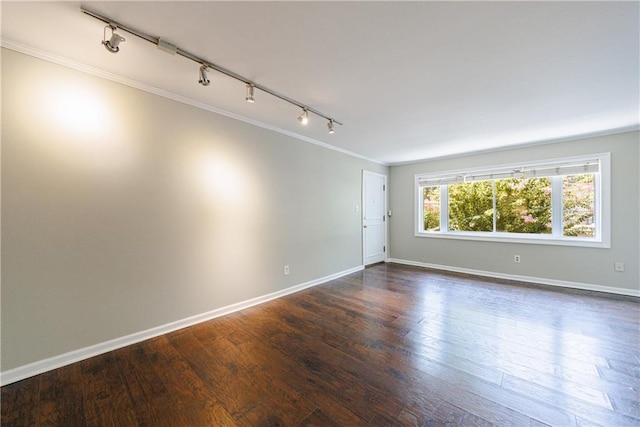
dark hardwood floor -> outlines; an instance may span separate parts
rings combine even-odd
[[[331,282],[268,303],[64,367],[2,388],[2,425],[201,426],[491,426],[625,426],[640,425],[640,306],[638,299],[551,288],[439,272],[384,263]]]

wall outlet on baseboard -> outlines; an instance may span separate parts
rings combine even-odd
[[[625,271],[624,267],[624,263],[622,262],[615,262],[614,265],[614,270],[617,272],[623,272]]]
[[[521,261],[521,256],[519,255],[514,255],[514,263],[520,263]]]
[[[284,275],[289,275],[290,272],[289,267],[290,266],[286,265],[283,267],[283,271]]]

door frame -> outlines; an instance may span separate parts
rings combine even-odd
[[[362,168],[361,183],[361,207],[360,224],[361,236],[362,258],[362,266],[366,268],[365,259],[365,234],[364,230],[365,200],[365,177],[368,175],[381,177],[383,178],[384,192],[384,210],[385,224],[383,228],[384,230],[384,238],[385,254],[383,262],[388,262],[389,257],[388,230],[389,225],[388,216],[388,178],[386,174],[366,170]]]

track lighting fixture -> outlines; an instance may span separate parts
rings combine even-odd
[[[210,62],[199,56],[182,49],[167,39],[150,35],[136,29],[117,22],[108,17],[87,9],[83,5],[79,8],[83,13],[101,21],[106,24],[104,31],[102,43],[109,52],[115,53],[119,52],[119,44],[126,39],[115,32],[121,30],[153,44],[162,50],[172,55],[178,55],[195,62],[199,64],[199,83],[205,87],[211,83],[206,74],[210,69],[246,84],[246,101],[254,103],[254,92],[256,88],[263,92],[297,107],[302,108],[302,113],[297,120],[303,125],[308,125],[310,112],[329,121],[327,125],[330,134],[334,133],[334,124],[342,125],[342,123],[314,109],[307,106],[303,103],[272,90],[219,65]],[[111,36],[107,41],[107,28],[111,29]]]
[[[250,103],[254,103],[255,102],[254,97],[254,85],[251,83],[247,83],[246,88],[246,101]]]
[[[210,81],[207,76],[207,68],[205,65],[201,65],[200,69],[199,70],[199,83],[204,86],[208,86],[210,83]]]
[[[104,27],[103,38],[102,43],[109,52],[113,53],[117,53],[119,50],[119,44],[125,41],[125,38],[121,36],[115,32],[117,28],[113,25],[110,24]],[[111,29],[111,36],[109,40],[106,40],[107,27]]]
[[[329,119],[327,125],[328,129],[328,133],[330,134],[334,134],[335,133],[334,126],[334,121],[331,119]]]
[[[308,110],[305,108],[303,108],[303,111],[298,118],[298,120],[302,125],[306,125],[308,124],[309,120]]]

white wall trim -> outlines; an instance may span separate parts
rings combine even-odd
[[[5,48],[87,74],[95,76],[131,87],[201,109],[250,124],[258,127],[276,132],[306,142],[316,145],[354,157],[382,165],[387,166],[384,162],[366,157],[357,153],[349,151],[309,137],[237,114],[213,106],[193,99],[130,79],[57,55],[0,37],[0,47]]]
[[[509,274],[457,267],[435,264],[426,263],[415,261],[391,258],[387,262],[407,265],[449,271],[487,277],[510,280],[539,284],[568,288],[602,292],[638,297],[640,297],[640,290],[637,290],[600,285],[535,277]]]
[[[0,385],[4,386],[11,383],[83,360],[114,350],[190,326],[270,301],[308,288],[313,287],[364,269],[361,265],[356,267],[316,279],[278,291],[233,304],[200,314],[172,322],[159,326],[93,345],[15,368],[0,373]]]

